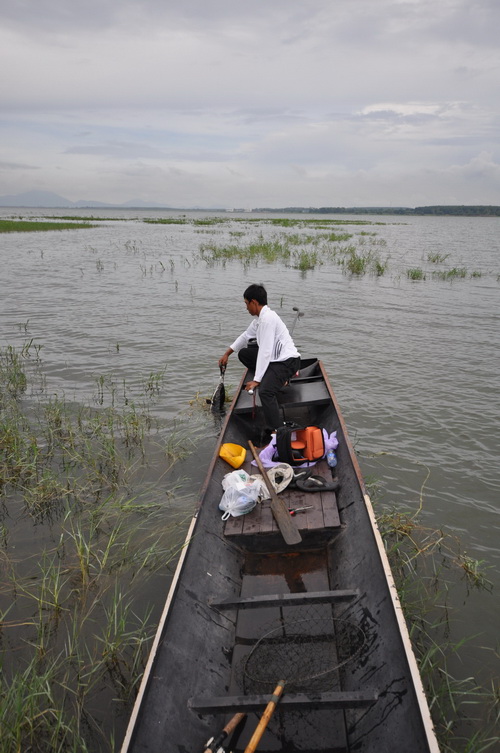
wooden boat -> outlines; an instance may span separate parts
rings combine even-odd
[[[316,425],[337,433],[339,490],[313,493],[287,488],[280,495],[290,508],[309,508],[293,517],[302,538],[299,544],[287,546],[266,501],[258,505],[252,513],[223,522],[218,506],[222,493],[221,479],[233,469],[219,457],[220,444],[227,442],[245,446],[257,427],[253,400],[243,389],[244,375],[225,419],[201,495],[200,506],[192,522],[163,613],[122,748],[122,753],[204,751],[207,743],[238,711],[246,714],[226,750],[244,751],[272,692],[273,684],[256,688],[247,683],[248,657],[272,635],[283,643],[303,625],[314,654],[327,669],[319,681],[306,675],[303,686],[286,688],[259,743],[258,751],[279,751],[383,753],[439,753],[424,692],[380,534],[339,406],[321,362],[308,358],[281,398],[285,419],[301,425]],[[280,669],[271,668],[271,657],[279,652],[276,642],[256,659],[259,667],[271,670],[266,682],[279,678]],[[313,470],[331,481],[331,471],[323,459]],[[298,644],[292,649],[302,663],[306,661]],[[250,452],[243,467],[254,474]]]

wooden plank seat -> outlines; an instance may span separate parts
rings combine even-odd
[[[286,694],[280,700],[280,709],[285,710],[322,709],[320,708],[337,709],[360,708],[370,706],[378,700],[378,691],[370,690],[365,691],[337,691],[321,693],[299,694]],[[266,707],[269,700],[269,695],[249,695],[247,696],[233,696],[206,698],[191,698],[188,705],[195,712],[205,714],[224,713],[242,711],[259,711]]]
[[[328,404],[330,401],[328,390],[322,378],[312,377],[304,379],[292,379],[288,387],[284,388],[278,395],[278,403],[283,406],[290,405],[298,406],[324,404]],[[233,413],[237,414],[253,412],[254,408],[254,397],[256,406],[261,407],[258,388],[254,396],[250,395],[244,390],[242,390],[233,409]]]
[[[325,533],[332,533],[341,526],[335,491],[307,492],[293,488],[287,488],[279,494],[285,501],[289,509],[308,508],[295,514],[294,520],[299,530],[303,536]],[[229,518],[225,524],[224,535],[241,543],[250,545],[250,541],[244,541],[252,537],[266,538],[272,535],[281,535],[272,513],[269,499],[257,504],[252,512],[242,516]],[[322,460],[313,467],[313,474],[323,476],[327,482],[331,481],[331,471],[326,461]],[[245,470],[250,474],[256,474],[259,470],[245,462]]]
[[[221,610],[238,609],[251,609],[290,606],[303,606],[314,604],[336,603],[338,602],[349,601],[359,596],[359,591],[355,589],[344,589],[344,590],[290,593],[256,595],[254,596],[228,599],[221,601],[210,601],[209,605],[213,608]]]

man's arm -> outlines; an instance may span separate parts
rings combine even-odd
[[[219,360],[219,366],[222,367],[226,366],[230,355],[234,352],[232,348],[230,346]]]
[[[275,328],[272,321],[264,321],[260,323],[259,336],[259,349],[254,377],[257,382],[261,382],[271,360],[274,348]]]
[[[232,353],[237,352],[248,344],[248,341],[255,336],[257,328],[257,320],[254,320],[244,332],[236,339],[219,360],[219,366],[224,366],[227,364],[229,357]]]

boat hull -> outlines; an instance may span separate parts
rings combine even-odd
[[[223,524],[218,508],[224,475],[232,470],[218,455],[221,443],[245,444],[258,428],[259,411],[240,384],[223,427],[171,589],[121,753],[203,751],[205,744],[237,712],[247,713],[232,742],[231,751],[243,751],[271,694],[266,687],[247,687],[246,679],[247,657],[266,630],[278,620],[302,621],[315,619],[318,626],[326,614],[337,632],[347,624],[353,636],[344,664],[339,661],[323,684],[286,689],[259,746],[258,751],[358,751],[362,753],[437,753],[438,748],[422,686],[389,567],[357,461],[336,398],[321,363],[310,360],[282,396],[284,419],[337,432],[339,491],[324,495],[308,494],[311,509],[294,517],[303,540],[297,545],[287,546],[275,521],[259,522],[267,513],[264,505],[238,523]],[[297,491],[288,491],[289,506],[297,507]],[[321,474],[329,472],[323,460]]]

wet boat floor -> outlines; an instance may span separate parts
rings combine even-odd
[[[335,632],[337,607],[329,603],[305,606],[283,606],[254,609],[240,609],[237,613],[235,646],[233,652],[230,694],[271,694],[279,679],[292,680],[291,674],[297,672],[301,679],[299,685],[285,686],[284,696],[291,693],[309,693],[341,690],[340,675],[335,669],[338,662]],[[328,563],[326,547],[317,550],[274,554],[248,553],[245,558],[241,594],[242,598],[275,594],[329,591]],[[327,750],[342,753],[347,751],[344,711],[340,710],[280,710],[279,702],[258,747],[258,751],[301,751],[308,753]],[[238,753],[244,750],[260,719],[261,713],[249,713],[231,742],[230,750]],[[293,647],[292,652],[280,653],[281,644],[288,644],[291,634],[302,631],[315,635],[316,643],[305,648],[298,644]],[[308,652],[314,651],[314,665],[323,664],[326,669],[335,668],[319,679],[308,678]],[[270,634],[272,643],[262,654],[263,643]]]
[[[306,492],[296,489],[287,488],[279,494],[289,509],[308,508],[294,514],[294,520],[300,532],[313,533],[338,528],[340,524],[336,495],[333,491],[316,492]],[[269,499],[257,505],[253,511],[245,515],[229,519],[225,524],[224,535],[229,538],[237,539],[278,533],[278,527],[272,513]],[[332,480],[331,471],[326,461],[322,461],[313,467],[313,474],[322,476],[328,483]],[[259,471],[248,462],[242,467],[250,474],[255,474]]]
[[[338,662],[336,651],[335,616],[339,607],[331,604],[317,604],[305,606],[266,606],[256,609],[240,609],[237,614],[235,642],[232,659],[230,695],[271,694],[277,682],[290,671],[288,657],[281,663],[279,634],[286,638],[302,624],[306,633],[316,634],[317,641],[313,648],[316,662],[335,667]],[[240,599],[274,594],[295,594],[328,591],[330,587],[326,546],[298,552],[267,553],[264,542],[269,542],[269,551],[282,538],[270,508],[270,499],[258,504],[251,513],[225,521],[224,536],[245,548],[246,552]],[[301,751],[308,753],[326,750],[339,753],[347,751],[344,711],[340,710],[280,710],[279,703],[258,746],[258,751]],[[317,534],[333,534],[341,528],[336,497],[333,491],[309,492],[288,488],[279,494],[289,509],[308,508],[292,516],[304,539],[310,534],[313,540]],[[320,679],[285,688],[284,694],[341,690],[339,672],[333,671]],[[249,713],[234,737],[230,749],[236,753],[244,750],[259,721],[261,713]],[[313,466],[313,474],[322,476],[329,483],[332,479],[331,470],[325,460]],[[307,650],[298,645],[295,651],[300,673],[307,662]],[[269,633],[276,643],[259,655],[263,643],[255,650],[257,642]],[[248,461],[242,466],[249,474],[257,474],[258,470]]]

